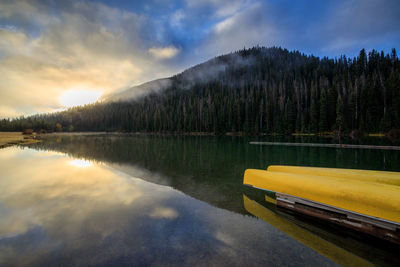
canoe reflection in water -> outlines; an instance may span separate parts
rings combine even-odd
[[[303,244],[315,250],[319,253],[331,259],[337,263],[344,266],[372,266],[374,265],[357,256],[333,244],[305,229],[293,223],[281,216],[263,206],[245,195],[243,197],[244,207],[248,212],[280,230]],[[266,201],[270,201],[270,197],[266,196]]]

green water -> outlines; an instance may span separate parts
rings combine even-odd
[[[244,206],[244,194],[267,208],[273,215],[310,233],[317,239],[321,238],[339,248],[342,253],[353,255],[355,263],[359,260],[380,265],[400,265],[397,247],[287,213],[263,202],[263,194],[242,185],[243,173],[246,168],[265,169],[268,165],[276,164],[400,171],[400,151],[249,145],[249,141],[272,141],[267,138],[231,137],[173,137],[110,135],[81,136],[77,135],[47,136],[43,142],[24,148],[14,147],[0,150],[1,170],[8,170],[0,175],[0,264],[57,265],[198,265],[335,265],[337,258],[310,248],[294,235],[278,229],[272,221],[258,218]],[[304,138],[300,141],[319,142],[313,138]]]

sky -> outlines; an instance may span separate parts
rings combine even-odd
[[[176,1],[164,0],[130,1],[126,0],[94,1],[42,0],[0,0],[0,118],[12,118],[20,116],[57,111],[76,105],[80,105],[95,101],[105,95],[152,80],[170,76],[218,55],[257,45],[269,47],[277,46],[319,56],[337,57],[344,54],[353,57],[363,48],[388,52],[393,48],[400,49],[400,0],[333,0],[317,1],[268,0],[264,1],[248,0],[184,0]]]

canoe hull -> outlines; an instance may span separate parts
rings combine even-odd
[[[306,172],[314,170],[308,170],[301,169],[297,175],[293,170],[287,173],[282,172],[282,169],[272,171],[249,169],[245,171],[243,183],[256,188],[276,193],[276,206],[326,221],[371,235],[400,245],[400,186],[389,184],[379,178],[381,182],[371,181],[377,177],[371,177],[369,181],[362,181],[352,173],[346,178],[325,173],[325,170],[319,170],[312,175]],[[336,173],[346,171],[342,169]],[[315,175],[318,171],[320,175]]]

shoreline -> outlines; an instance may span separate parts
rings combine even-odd
[[[2,146],[1,141],[1,136],[2,132],[0,132],[0,148],[18,144],[22,145],[40,142],[47,137],[68,136],[86,136],[105,135],[118,137],[140,136],[153,136],[157,137],[178,136],[188,136],[221,137],[225,136],[230,137],[245,137],[268,136],[291,136],[296,138],[307,137],[320,137],[328,139],[337,138],[337,136],[328,135],[306,134],[294,134],[286,135],[282,134],[278,135],[277,134],[249,135],[243,135],[228,133],[221,135],[217,135],[213,133],[200,132],[178,133],[163,133],[141,132],[55,132],[43,134],[36,134],[32,140],[32,138],[20,140],[17,142],[12,142]],[[400,151],[400,146],[398,145],[365,144],[359,145],[361,144],[326,143],[290,142],[250,141],[249,145],[275,145],[292,146],[315,147],[344,148],[372,149],[393,150]],[[390,139],[388,136],[377,134],[366,134],[365,137],[371,137],[375,139],[381,139],[385,138]],[[23,134],[13,133],[23,137]]]
[[[15,145],[20,145],[36,143],[42,141],[37,139],[36,140],[36,135],[24,135],[20,132],[0,132],[0,149],[8,147]]]
[[[289,134],[271,133],[261,133],[255,134],[240,132],[229,132],[218,134],[211,132],[123,132],[115,131],[111,132],[99,131],[86,131],[84,132],[62,132],[40,133],[35,133],[31,135],[24,135],[20,132],[0,132],[0,148],[17,144],[26,144],[40,142],[40,137],[63,135],[73,136],[76,135],[115,135],[140,136],[138,135],[147,136],[219,136],[242,137],[247,137],[268,136],[275,137],[284,136],[288,137],[291,136],[296,138],[307,137],[337,138],[341,138],[333,132],[313,133],[293,133]],[[391,139],[390,137],[382,133],[366,133],[358,138],[367,137],[371,137],[379,139],[385,139],[383,138]],[[350,135],[342,135],[341,137],[349,137],[353,139]],[[4,138],[11,139],[6,142],[5,143]]]
[[[332,132],[314,133],[292,133],[288,134],[272,133],[258,133],[230,132],[223,133],[217,134],[213,132],[117,132],[119,131],[109,132],[102,131],[96,132],[92,132],[88,131],[86,132],[55,132],[43,134],[43,136],[50,135],[127,135],[162,136],[219,136],[242,137],[272,136],[271,137],[283,136],[290,137],[288,136],[297,137],[313,137],[332,138],[349,137],[353,139],[358,139],[364,137],[371,137],[379,139],[385,139],[383,138],[391,139],[389,136],[383,133],[366,133],[362,135],[357,138],[353,138],[351,135],[347,134],[340,136]],[[42,136],[42,134],[38,134],[38,136]]]

